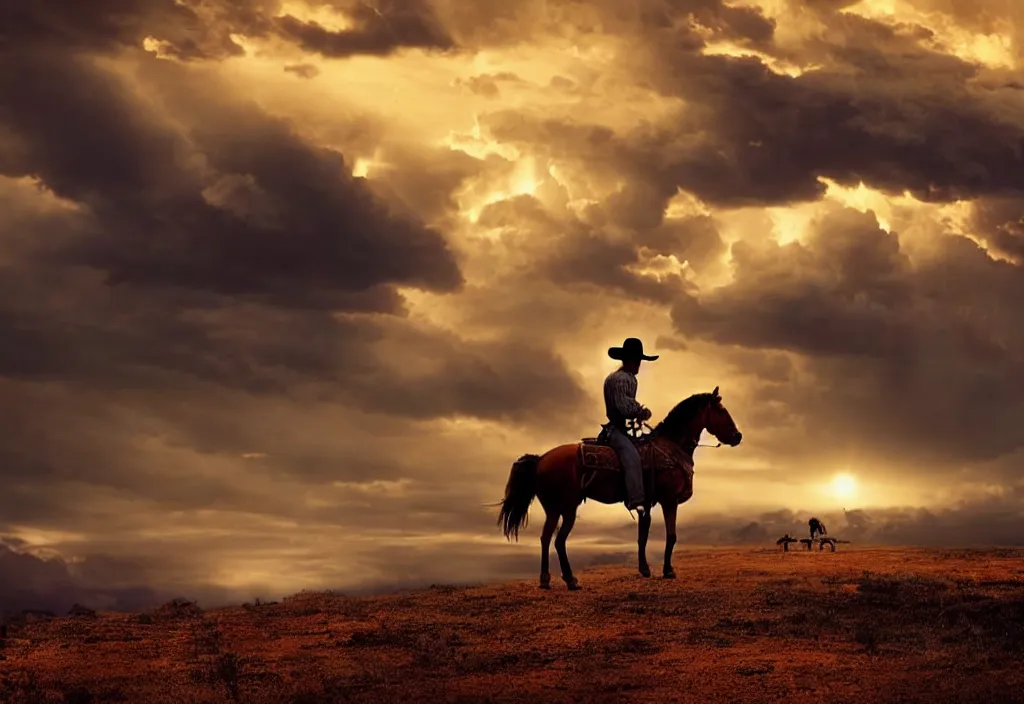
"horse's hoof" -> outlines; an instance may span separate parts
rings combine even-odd
[[[663,579],[676,579],[676,571],[670,569],[663,572]]]
[[[571,577],[567,579],[563,578],[566,583],[568,590],[572,591],[581,590],[582,588],[579,583],[578,579],[574,577]]]
[[[639,567],[639,571],[640,575],[646,578],[650,578],[652,574],[650,569],[648,565],[644,565]]]
[[[551,590],[550,579],[550,575],[542,574],[540,578],[539,585],[539,589]]]

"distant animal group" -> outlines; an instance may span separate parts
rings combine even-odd
[[[810,534],[810,538],[797,539],[791,536],[788,532],[776,541],[776,545],[782,547],[784,552],[788,552],[790,543],[799,543],[804,546],[806,550],[812,550],[814,543],[818,542],[820,552],[827,546],[835,553],[837,543],[850,543],[850,541],[827,537],[827,530],[824,524],[816,517],[812,517],[808,522]]]

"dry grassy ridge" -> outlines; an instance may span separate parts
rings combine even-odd
[[[208,610],[180,602],[143,615],[113,614],[58,618],[11,625],[0,663],[0,701],[11,704],[48,702],[95,703],[279,702],[289,704],[332,702],[667,702],[1024,702],[1024,551],[936,551],[901,549],[842,549],[836,553],[739,549],[679,552],[676,561],[678,580],[643,579],[627,566],[582,570],[583,592],[539,591],[533,582],[467,587],[441,587],[368,599],[324,593],[302,593],[278,603]]]

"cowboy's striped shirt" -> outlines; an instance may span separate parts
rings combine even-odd
[[[609,375],[604,381],[604,396],[606,407],[606,413],[610,423],[620,427],[624,425],[626,419],[638,418],[643,413],[643,407],[636,400],[637,380],[635,375],[623,369],[619,369]]]

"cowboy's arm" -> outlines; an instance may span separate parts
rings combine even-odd
[[[637,402],[635,398],[635,386],[627,376],[621,375],[613,379],[611,383],[612,395],[616,408],[623,417],[629,419],[639,418],[644,419],[650,416],[650,412]]]

